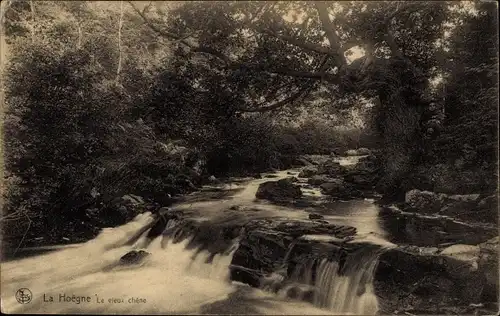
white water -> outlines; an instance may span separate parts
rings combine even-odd
[[[112,229],[106,229],[95,239],[81,245],[47,254],[20,260],[1,263],[1,309],[3,313],[83,314],[189,314],[210,313],[265,314],[283,315],[295,313],[310,315],[326,315],[330,313],[303,302],[292,302],[263,291],[229,281],[229,266],[237,243],[227,255],[217,255],[208,264],[209,253],[195,249],[187,250],[188,239],[176,244],[158,237],[151,241],[145,238],[154,219],[149,212],[138,216],[131,222],[123,226]],[[126,266],[116,264],[123,255],[134,249],[143,249],[151,253],[141,264]],[[33,294],[31,303],[19,304],[14,295],[19,288],[28,288]],[[64,298],[71,299],[67,303]]]
[[[377,264],[379,252],[360,252],[348,255],[345,265],[348,269],[339,274],[337,260],[312,259],[305,264],[305,274],[298,270],[292,276],[292,283],[281,290],[277,295],[229,281],[229,268],[237,242],[226,255],[217,255],[208,264],[209,252],[186,248],[188,240],[175,244],[159,237],[151,241],[145,237],[154,219],[149,212],[138,216],[131,222],[123,226],[104,230],[97,238],[86,243],[55,252],[30,258],[1,263],[1,292],[2,312],[9,313],[151,314],[265,314],[282,315],[297,314],[312,315],[375,314],[378,308],[372,285],[373,274]],[[260,183],[290,176],[286,171],[278,172],[276,179],[265,178],[251,181],[229,200],[199,202],[180,205],[177,209],[187,210],[192,207],[200,210],[207,219],[231,214],[220,214],[220,210],[234,205],[253,206],[258,205],[261,212],[253,213],[248,217],[278,217],[307,219],[308,213],[255,200],[255,194]],[[151,254],[141,264],[130,266],[117,266],[121,257],[130,251],[144,249]],[[315,289],[312,304],[288,298],[287,291],[293,288]],[[33,294],[33,300],[28,304],[19,304],[14,296],[18,288],[28,288]],[[172,219],[165,229],[176,229],[176,222]],[[69,302],[60,301],[61,295],[76,298]],[[77,297],[90,297],[90,302],[78,302]],[[284,260],[285,264],[296,242],[293,242]],[[123,300],[114,303],[112,299]]]
[[[329,310],[336,315],[374,315],[379,311],[378,300],[374,292],[373,281],[379,257],[385,250],[395,246],[370,235],[365,237],[352,240],[348,244],[367,243],[347,255],[341,267],[339,258],[313,258],[297,266],[291,277],[291,282],[278,293],[283,297],[289,296],[292,291],[298,299],[303,299],[308,291],[313,291],[313,302],[315,306]],[[314,235],[303,239],[318,240]]]
[[[9,313],[31,312],[44,313],[159,313],[193,313],[200,305],[225,297],[233,290],[228,281],[228,267],[232,258],[232,253],[225,256],[216,255],[212,263],[205,263],[209,254],[202,251],[193,259],[196,250],[185,250],[188,240],[175,244],[168,242],[162,246],[162,236],[155,239],[144,248],[151,254],[140,267],[113,266],[125,254],[133,249],[140,249],[146,242],[146,230],[134,245],[129,246],[125,244],[153,221],[153,217],[148,214],[141,214],[131,223],[115,229],[108,229],[95,239],[79,247],[32,258],[2,264],[2,311]],[[19,304],[16,300],[14,294],[19,288],[29,288],[33,294],[33,301],[28,304]],[[61,294],[68,296],[91,297],[91,302],[80,303],[59,301]],[[147,303],[128,303],[131,298],[145,299]],[[110,298],[124,299],[124,303],[108,303]],[[97,297],[106,301],[101,304],[97,304]],[[54,302],[47,302],[52,295]]]

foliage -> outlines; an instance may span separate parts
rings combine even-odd
[[[211,175],[224,176],[288,167],[297,155],[309,153],[329,153],[355,147],[381,147],[384,175],[381,186],[385,193],[402,193],[422,166],[465,174],[480,165],[479,174],[493,171],[496,158],[496,79],[498,75],[497,42],[492,31],[497,20],[495,4],[477,3],[478,16],[471,15],[452,2],[317,2],[293,1],[281,2],[219,1],[165,3],[61,1],[10,1],[5,14],[5,32],[11,52],[6,79],[7,107],[5,125],[7,179],[9,187],[3,220],[11,221],[8,234],[20,239],[26,219],[29,223],[28,238],[45,229],[58,239],[69,226],[72,234],[82,228],[94,234],[94,225],[113,225],[135,214],[113,207],[114,198],[132,193],[166,205],[171,202],[169,196],[189,192]],[[364,56],[350,63],[345,61],[354,46],[364,50]],[[429,79],[441,75],[444,79],[442,85],[433,90]],[[491,181],[480,184],[481,190],[491,190]],[[457,168],[438,167],[444,160]],[[105,223],[102,218],[116,218],[115,222]],[[88,216],[88,209],[98,210]]]

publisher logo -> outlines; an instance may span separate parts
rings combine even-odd
[[[25,288],[20,288],[16,293],[16,300],[21,304],[27,304],[31,302],[32,298],[32,293],[29,289]]]

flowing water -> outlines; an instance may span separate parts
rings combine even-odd
[[[295,297],[301,300],[312,290],[312,301],[315,306],[330,310],[333,314],[340,315],[352,314],[359,315],[375,315],[379,309],[377,297],[374,292],[373,281],[379,257],[386,250],[396,245],[379,240],[357,239],[349,244],[363,244],[341,258],[313,258],[296,267],[291,278],[291,283],[280,290],[280,296],[289,298],[292,291]]]
[[[303,314],[328,314],[328,311],[318,309],[309,304],[298,302],[287,302],[268,293],[229,281],[229,267],[234,251],[237,247],[238,240],[228,253],[217,255],[210,260],[210,253],[195,249],[187,250],[188,239],[176,244],[161,235],[152,240],[147,239],[148,228],[154,221],[152,214],[145,213],[140,215],[133,221],[126,225],[112,229],[106,229],[95,239],[80,246],[34,257],[3,263],[1,267],[2,287],[2,312],[11,313],[64,313],[113,314],[117,313],[132,314],[183,314],[216,313],[233,308],[239,309],[241,314],[289,314],[297,311]],[[151,253],[140,265],[125,266],[117,264],[121,256],[134,249],[144,249]],[[33,295],[30,304],[19,304],[14,294],[20,288],[29,289]]]
[[[349,242],[352,248],[349,252],[337,257],[314,257],[296,266],[290,277],[280,277],[285,283],[277,294],[230,281],[230,265],[239,242],[237,237],[227,251],[214,255],[203,248],[186,247],[191,243],[189,238],[176,243],[164,234],[150,240],[147,235],[156,218],[149,213],[138,215],[133,221],[121,227],[104,229],[98,237],[86,243],[41,255],[1,263],[1,294],[2,312],[13,313],[55,313],[194,314],[338,314],[375,314],[379,308],[372,282],[380,254],[393,244],[386,242],[386,232],[377,220],[378,210],[371,201],[362,200],[349,202],[328,203],[318,190],[302,190],[322,207],[315,210],[324,215],[326,219],[333,223],[356,226],[359,237]],[[290,176],[290,171],[282,171],[274,174],[275,179],[267,178],[233,183],[213,192],[224,193],[217,198],[203,198],[203,194],[193,194],[175,208],[200,221],[207,221],[224,218],[235,218],[243,222],[251,219],[268,218],[307,219],[309,213],[302,209],[275,205],[267,202],[255,200],[255,193],[261,183]],[[138,264],[128,265],[119,264],[121,257],[131,251],[145,249],[150,255]],[[21,287],[32,292],[32,302],[20,305],[15,294]],[[313,242],[328,242],[328,236],[303,236],[302,240],[309,239]],[[284,266],[298,242],[292,242],[283,261]],[[167,223],[166,231],[178,228],[176,221],[172,220]],[[243,208],[230,210],[236,205]],[[353,161],[340,161],[345,165]],[[293,170],[292,174],[297,174],[299,170]]]

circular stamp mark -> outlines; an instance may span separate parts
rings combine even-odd
[[[29,289],[25,288],[21,288],[16,292],[15,296],[18,303],[23,304],[27,304],[31,302],[32,300],[32,293]]]

